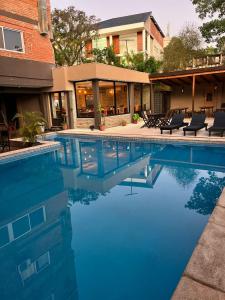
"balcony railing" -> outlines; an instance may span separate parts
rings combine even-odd
[[[225,65],[225,54],[212,54],[214,55],[210,55],[199,57],[193,58],[192,61],[187,68],[188,69],[198,68],[213,67]]]

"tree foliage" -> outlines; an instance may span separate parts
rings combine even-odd
[[[225,48],[225,1],[223,0],[192,0],[192,2],[196,7],[196,11],[199,15],[199,17],[203,20],[207,18],[212,19],[202,24],[200,29],[203,37],[205,38],[206,42],[216,42],[218,46],[221,50]]]
[[[100,49],[96,48],[93,49],[91,55],[92,55],[91,59],[88,59],[84,58],[83,61],[85,63],[93,62],[100,63],[109,64],[107,65],[121,66],[120,63],[119,57],[117,57],[113,49],[113,47],[105,47],[104,49]]]
[[[225,185],[225,177],[218,177],[215,172],[208,171],[209,176],[205,178],[206,177],[201,177],[193,192],[193,194],[190,199],[185,206],[187,208],[194,210],[200,214],[205,215],[211,214],[215,206],[217,200],[222,192],[223,189]]]
[[[155,73],[158,72],[162,64],[162,62],[157,60],[153,57],[152,56],[148,57],[143,53],[136,53],[132,52],[127,54],[123,62],[122,63],[123,67],[138,71],[143,72],[151,73]]]
[[[58,9],[54,9],[52,13],[53,42],[53,46],[57,65],[67,65],[69,66],[80,63],[82,60],[82,56],[83,50],[87,42],[96,37],[97,37],[97,29],[96,25],[98,21],[95,16],[88,16],[82,11],[77,10],[72,6],[62,10]]]
[[[194,25],[188,24],[181,31],[178,36],[172,38],[170,42],[167,47],[166,46],[164,50],[163,63],[163,67],[164,71],[170,71],[186,69],[190,65],[192,64],[192,59],[196,56],[198,56],[204,52],[201,49],[202,42],[202,38],[200,33],[198,29]]]
[[[37,135],[41,133],[41,126],[47,125],[46,124],[46,120],[45,120],[40,112],[25,112],[22,114],[17,113],[14,119],[18,119],[17,118],[21,119],[22,125],[22,126],[20,129],[20,133],[22,136],[24,142],[29,142],[31,145],[36,143],[37,141]]]

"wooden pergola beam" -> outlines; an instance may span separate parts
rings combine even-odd
[[[194,112],[195,106],[195,95],[196,81],[196,77],[194,74],[192,77],[192,112]]]
[[[224,73],[225,75],[225,70],[219,70],[215,71],[202,72],[201,74],[201,72],[190,74],[191,73],[187,74],[178,75],[164,76],[155,77],[150,77],[151,82],[152,81],[165,80],[167,79],[172,80],[178,78],[184,78],[194,76],[200,76],[216,74],[222,74]]]

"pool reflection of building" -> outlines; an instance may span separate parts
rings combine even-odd
[[[0,261],[1,265],[0,276],[0,300],[19,299],[36,299],[41,300],[64,299],[78,299],[74,260],[74,256],[71,247],[72,232],[70,215],[70,211],[68,207],[68,194],[64,191],[63,180],[60,170],[55,163],[55,158],[54,153],[46,156],[45,162],[42,164],[38,157],[34,158],[36,161],[36,169],[32,168],[30,159],[23,164],[23,169],[15,173],[15,177],[6,186],[3,181],[0,184],[1,191],[4,201],[0,201]],[[34,176],[26,177],[26,170],[33,173],[42,174],[44,179],[33,181]],[[20,189],[20,179],[24,176],[23,183],[23,188]],[[44,165],[49,167],[44,168],[47,173],[40,173]],[[55,189],[50,188],[54,183]],[[20,172],[23,172],[22,177]],[[8,193],[9,188],[11,192]]]
[[[165,144],[147,143],[135,141],[109,140],[95,139],[72,139],[68,138],[63,140],[63,144],[62,151],[58,153],[58,159],[62,167],[64,177],[64,181],[69,192],[74,201],[79,201],[79,198],[85,197],[83,191],[88,192],[88,199],[91,200],[91,193],[93,193],[93,200],[98,198],[98,194],[109,192],[115,185],[120,185],[132,187],[153,188],[164,166],[171,167],[181,167],[203,170],[224,171],[225,163],[221,166],[220,159],[225,154],[224,147],[213,148],[217,155],[208,157],[208,152],[204,146],[194,146],[196,145],[185,146],[178,144],[171,145]]]
[[[69,140],[65,139],[63,143],[62,151],[58,153],[58,159],[61,163],[64,176],[64,181],[66,186],[73,195],[73,198],[78,198],[74,201],[79,201],[78,197],[85,193],[80,192],[84,190],[94,194],[92,196],[96,198],[96,193],[105,193],[117,185],[137,186],[141,187],[152,188],[156,180],[162,169],[158,164],[150,164],[150,153],[154,153],[159,146],[135,142],[121,141],[82,139],[77,140],[73,139]]]

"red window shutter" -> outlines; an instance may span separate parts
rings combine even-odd
[[[91,40],[87,42],[85,46],[86,53],[86,57],[90,57],[92,53],[92,40]]]
[[[111,37],[107,36],[107,47],[110,47],[110,38]]]
[[[143,44],[142,31],[138,32],[137,33],[137,51],[143,51]]]
[[[119,37],[119,35],[115,36],[113,36],[113,47],[115,54],[119,54],[120,52]]]

